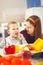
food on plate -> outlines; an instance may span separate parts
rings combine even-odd
[[[30,45],[29,50],[35,50],[35,48],[31,46]]]

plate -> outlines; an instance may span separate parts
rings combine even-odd
[[[41,52],[43,52],[43,50],[39,51],[31,50],[30,52],[33,54]]]

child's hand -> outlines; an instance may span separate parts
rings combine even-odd
[[[24,36],[22,35],[24,34],[19,33],[19,37],[21,40],[25,40]]]

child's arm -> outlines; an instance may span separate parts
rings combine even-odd
[[[25,39],[23,35],[24,34],[19,33],[19,38],[21,39],[21,43],[24,44],[28,44]]]
[[[3,48],[5,45],[5,39],[2,39],[1,43],[0,41],[0,48]]]

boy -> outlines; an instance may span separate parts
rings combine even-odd
[[[19,32],[18,25],[15,21],[12,21],[8,23],[8,32],[9,36],[2,40],[0,44],[0,47],[4,48],[2,47],[6,46],[11,45],[15,45],[18,44],[16,45],[21,44],[27,44],[26,40],[25,39],[21,33]]]

